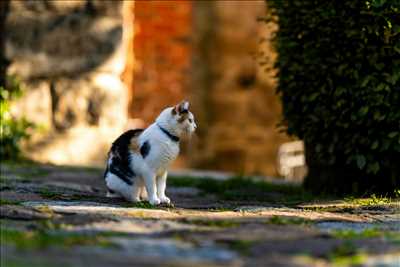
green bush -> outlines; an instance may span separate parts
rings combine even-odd
[[[18,159],[21,155],[20,145],[20,141],[29,137],[28,130],[33,127],[33,124],[28,121],[24,118],[16,118],[11,115],[10,110],[10,105],[12,101],[18,98],[22,95],[22,91],[20,83],[14,76],[9,76],[11,77],[7,77],[7,84],[6,88],[0,87],[0,145],[0,156],[1,160],[14,160]]]
[[[307,186],[316,191],[352,192],[365,190],[393,192],[394,187],[400,187],[400,26],[400,0],[346,0],[342,1],[308,0],[285,1],[281,0],[268,0],[267,3],[278,20],[279,28],[275,41],[278,56],[279,82],[278,89],[283,105],[283,126],[289,134],[304,140],[306,145],[306,157],[309,168],[309,174],[305,181]]]

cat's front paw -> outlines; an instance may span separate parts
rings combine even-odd
[[[159,205],[161,202],[159,198],[151,198],[153,199],[149,199],[149,203],[152,205]]]
[[[171,200],[166,196],[162,196],[164,197],[160,197],[160,199],[161,203],[170,204],[171,202]]]
[[[135,197],[131,199],[133,200],[130,202],[136,203],[141,202],[141,199],[139,197]]]

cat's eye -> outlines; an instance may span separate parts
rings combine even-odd
[[[188,119],[189,123],[192,123],[194,121],[190,118]]]

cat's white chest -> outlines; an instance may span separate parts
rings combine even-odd
[[[153,169],[157,172],[161,172],[165,171],[168,167],[177,157],[179,153],[179,145],[171,142],[167,142],[159,143],[161,142],[153,144],[154,148],[153,153],[150,152],[149,157],[147,161],[148,163],[151,167]]]
[[[140,138],[141,145],[147,141],[149,145],[149,150],[148,154],[144,158],[144,160],[149,167],[157,173],[166,171],[169,166],[177,157],[179,153],[179,143],[171,140],[163,133],[154,127],[149,127],[146,133],[145,131]]]

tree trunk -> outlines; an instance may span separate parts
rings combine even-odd
[[[9,0],[4,0],[0,2],[0,87],[1,87],[5,88],[6,82],[6,71],[9,64],[9,62],[6,57],[5,52],[6,30],[5,28],[6,20],[9,10]]]
[[[9,62],[6,57],[5,44],[6,46],[6,21],[9,9],[10,9],[10,1],[8,0],[4,0],[0,2],[0,87],[1,87],[5,88],[6,84],[6,79],[7,69]]]

